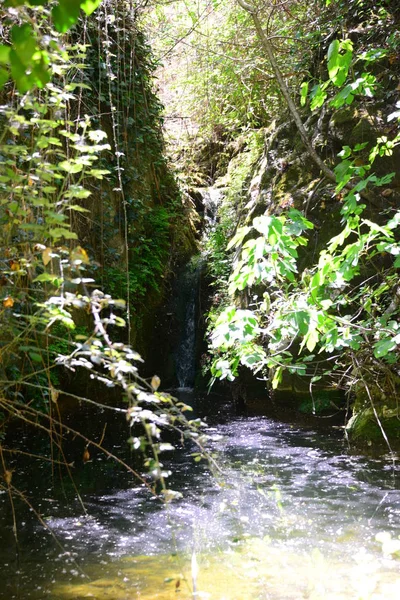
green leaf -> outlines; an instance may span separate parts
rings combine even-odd
[[[49,58],[47,52],[38,47],[35,33],[31,25],[26,23],[19,26],[17,25],[13,26],[10,33],[12,42],[12,47],[9,53],[9,61],[11,65],[11,74],[16,83],[18,90],[23,93],[29,90],[36,85],[41,88],[48,83],[50,76],[48,69]]]
[[[321,286],[319,285],[322,285],[321,276],[321,275],[320,271],[317,271],[312,278],[310,284],[311,291]]]
[[[81,172],[83,169],[83,165],[80,163],[74,162],[67,160],[59,163],[58,166],[63,170],[64,170],[69,173],[74,174]]]
[[[385,339],[385,340],[378,341],[374,346],[374,356],[377,358],[381,358],[385,356],[396,347],[396,343],[393,340],[389,339]]]
[[[110,172],[109,170],[103,169],[92,169],[87,173],[90,175],[96,178],[102,180],[104,175],[108,175]]]
[[[354,152],[358,152],[362,150],[368,146],[369,144],[368,142],[364,142],[362,143],[358,143],[354,146],[353,150]]]
[[[308,331],[310,320],[309,314],[307,312],[303,311],[299,311],[295,313],[294,312],[295,321],[301,335],[306,335]]]
[[[339,50],[339,46],[340,46],[339,40],[335,39],[336,40],[333,40],[329,46],[327,56],[328,62],[330,62],[333,64],[336,62]]]
[[[331,80],[335,77],[338,71],[339,67],[339,50],[340,44],[338,39],[332,41],[329,47],[327,56],[328,60],[328,73]]]
[[[342,40],[340,43],[338,40],[334,40],[330,45],[328,51],[328,73],[330,79],[335,86],[340,87],[345,82],[352,59],[352,44],[350,40]],[[344,51],[344,54],[340,53]]]
[[[42,357],[40,354],[32,352],[28,352],[28,354],[32,361],[38,363],[42,362]]]
[[[81,5],[81,0],[59,0],[59,4],[53,7],[51,12],[54,25],[55,28],[58,32],[63,33],[67,32],[71,27],[77,23],[79,16]]]
[[[49,282],[53,284],[57,287],[62,283],[62,279],[58,276],[50,273],[43,273],[39,275],[33,280],[34,284],[36,282]]]
[[[0,88],[2,88],[8,80],[9,78],[9,74],[7,70],[2,68],[0,68]]]
[[[323,105],[327,97],[327,93],[326,93],[324,88],[320,85],[317,85],[313,87],[310,95],[311,99],[311,104],[310,106],[311,110],[315,110]]]
[[[27,23],[20,25],[14,25],[11,29],[10,33],[14,51],[23,64],[29,65],[33,55],[37,51],[36,38],[32,26]]]
[[[5,45],[0,45],[0,63],[8,65],[9,63],[9,58],[10,54],[11,46]]]
[[[318,333],[316,329],[311,329],[307,335],[305,339],[306,339],[306,346],[309,352],[313,351],[317,343],[319,338]]]
[[[276,370],[272,381],[272,388],[275,389],[277,388],[279,384],[282,380],[283,374],[283,367],[279,366]]]
[[[345,104],[350,104],[353,102],[354,98],[353,90],[350,84],[347,84],[330,102],[331,105],[336,108],[339,108]]]
[[[80,186],[75,185],[71,185],[67,192],[65,193],[64,197],[67,198],[73,198],[84,199],[88,198],[91,194],[90,190],[88,190]]]
[[[81,6],[82,10],[86,13],[87,16],[90,16],[96,9],[101,3],[101,0],[81,0]]]
[[[59,227],[58,229],[57,227],[50,230],[49,233],[50,236],[55,239],[59,239],[63,237],[66,239],[78,239],[77,234],[67,229]]]
[[[384,49],[380,48],[372,48],[362,53],[360,56],[361,59],[367,62],[372,62],[380,59],[388,54],[389,50]]]
[[[301,106],[305,106],[307,99],[309,84],[308,82],[304,82],[301,84],[300,91],[300,102]]]
[[[91,212],[87,209],[85,209],[85,208],[78,205],[71,205],[67,207],[66,206],[66,210],[72,210],[77,212],[86,213]]]
[[[338,193],[347,183],[350,179],[352,174],[352,163],[347,160],[342,160],[334,169],[338,185],[335,191]]]

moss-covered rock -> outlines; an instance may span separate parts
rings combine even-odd
[[[351,441],[359,445],[364,446],[378,445],[387,447],[387,439],[392,447],[399,447],[400,441],[399,415],[397,410],[389,409],[386,405],[374,410],[371,406],[363,409],[358,412],[355,412],[346,425],[346,431],[348,436]]]
[[[346,426],[346,431],[349,439],[361,446],[377,445],[387,447],[387,443],[396,448],[400,446],[400,413],[398,403],[398,398],[400,391],[400,382],[392,377],[386,379],[387,389],[383,388],[380,384],[384,379],[376,376],[376,382],[372,376],[356,383],[352,405],[353,414]]]

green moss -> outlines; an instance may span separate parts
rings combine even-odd
[[[347,123],[351,123],[354,119],[356,114],[356,108],[353,106],[346,106],[336,111],[332,116],[332,122],[336,125],[342,125]]]
[[[374,127],[369,118],[364,117],[359,120],[351,130],[350,135],[345,135],[348,145],[354,146],[361,140],[364,142],[369,142],[374,145],[378,136],[377,129]]]
[[[328,411],[331,413],[337,411],[340,406],[343,402],[343,400],[340,396],[337,391],[331,390],[321,390],[316,392],[311,396],[303,397],[299,405],[300,412],[307,414],[321,414]]]
[[[165,207],[155,207],[150,210],[145,210],[136,228],[135,236],[137,243],[131,246],[129,252],[129,278],[127,282],[127,273],[123,266],[115,266],[107,267],[105,271],[105,277],[107,284],[107,291],[114,297],[127,298],[129,282],[131,301],[132,306],[138,306],[149,290],[160,291],[161,277],[163,273],[168,255],[169,243],[169,226],[170,215]]]
[[[389,442],[398,445],[400,439],[399,416],[396,411],[390,410],[386,407],[380,407],[378,414],[380,424],[377,420],[374,411],[372,407],[367,407],[353,414],[346,427],[347,434],[352,441],[363,443],[384,443],[385,441],[382,428]]]

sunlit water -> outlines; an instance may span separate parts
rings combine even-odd
[[[183,498],[165,507],[122,471],[114,472],[110,461],[97,457],[82,467],[86,470],[78,483],[88,515],[84,515],[76,501],[67,508],[61,496],[48,489],[43,466],[43,480],[30,481],[34,503],[63,548],[20,506],[19,523],[20,548],[18,561],[11,531],[10,512],[5,495],[0,496],[3,531],[1,554],[0,598],[80,600],[86,598],[106,600],[210,598],[216,600],[318,600],[397,600],[400,596],[400,560],[396,558],[400,532],[400,510],[399,473],[391,458],[373,459],[349,454],[336,435],[290,426],[263,417],[228,418],[225,404],[210,425],[211,447],[221,472],[217,479],[210,474],[204,463],[193,463],[190,449],[164,461],[165,466],[175,469],[170,486],[183,493]],[[196,555],[195,576],[196,594],[193,596],[193,551]],[[383,543],[376,540],[376,535],[386,531]],[[126,432],[121,424],[121,446]]]

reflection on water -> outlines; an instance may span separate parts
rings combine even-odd
[[[51,489],[38,502],[44,518],[63,545],[62,551],[28,514],[20,535],[20,555],[17,563],[9,527],[4,529],[0,559],[4,570],[0,598],[76,600],[86,598],[102,600],[193,598],[190,559],[195,550],[199,567],[196,598],[210,598],[214,600],[299,600],[305,598],[331,600],[394,600],[400,597],[400,562],[396,558],[396,542],[400,533],[400,499],[398,474],[390,458],[373,459],[345,454],[339,440],[330,434],[301,429],[265,418],[227,418],[225,405],[220,410],[214,405],[214,418],[210,419],[211,448],[224,474],[219,480],[212,478],[204,464],[193,463],[189,453],[177,452],[164,461],[166,467],[175,464],[171,487],[183,493],[183,498],[165,507],[121,472],[108,474],[110,463],[104,460],[85,465],[86,473],[102,471],[101,485],[80,488],[88,515],[84,516],[76,503],[66,509],[61,499],[51,502]],[[383,546],[374,538],[379,531],[389,532],[393,538]],[[3,516],[8,510],[4,494],[0,499]]]

